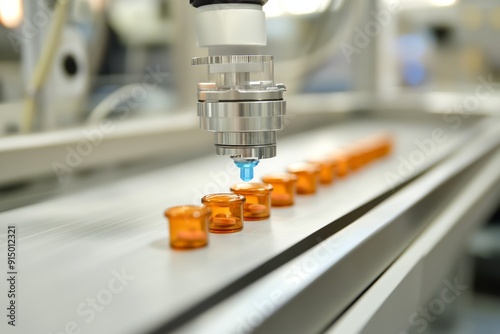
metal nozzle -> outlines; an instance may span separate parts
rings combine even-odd
[[[272,75],[272,56],[217,56],[193,59],[193,64],[203,64],[208,65],[211,82],[199,84],[198,100],[198,115],[200,119],[200,127],[205,130],[215,132],[215,144],[217,154],[231,157],[241,170],[241,179],[247,182],[253,178],[253,169],[258,163],[260,159],[273,158],[276,154],[276,148],[277,132],[283,128],[286,111],[286,103],[283,99],[283,94],[286,89],[284,85],[274,85]]]

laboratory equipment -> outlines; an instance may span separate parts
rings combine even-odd
[[[214,132],[216,154],[231,157],[241,171],[241,179],[249,182],[253,177],[253,170],[260,160],[276,156],[277,131],[283,129],[286,110],[286,103],[283,97],[285,86],[274,82],[274,68],[272,55],[259,55],[259,49],[267,44],[265,15],[261,7],[268,1],[203,1],[191,0],[191,4],[197,8],[196,27],[198,46],[208,48],[209,57],[199,57],[192,60],[192,65],[206,65],[208,69],[208,82],[198,83],[198,113],[201,129]]]
[[[353,54],[353,68],[346,65],[342,54],[331,60],[354,75],[346,92],[290,96],[286,111],[296,115],[280,145],[276,158],[261,162],[258,168],[277,172],[291,162],[305,160],[322,142],[337,146],[379,131],[390,131],[396,141],[395,154],[370,164],[350,178],[320,189],[318,196],[299,197],[295,206],[273,209],[271,222],[247,223],[243,232],[210,236],[210,246],[186,253],[169,249],[164,217],[158,213],[180,202],[198,202],[203,195],[226,189],[233,183],[233,170],[221,170],[221,157],[200,157],[211,148],[195,120],[192,99],[187,99],[190,110],[179,109],[179,117],[119,122],[112,112],[113,131],[103,133],[103,145],[95,129],[75,129],[57,133],[48,132],[17,138],[6,138],[1,145],[0,184],[22,183],[24,189],[2,190],[5,199],[0,206],[18,208],[1,213],[3,223],[18,226],[25,274],[18,301],[23,306],[20,332],[63,332],[67,321],[75,320],[85,333],[279,333],[283,332],[318,333],[401,332],[407,329],[409,316],[433,299],[432,293],[440,290],[443,280],[450,277],[471,233],[499,203],[499,157],[498,119],[486,115],[499,107],[495,95],[483,101],[475,114],[445,113],[448,106],[473,99],[474,91],[457,94],[430,91],[409,96],[384,84],[397,74],[383,64],[398,64],[385,52],[394,44],[398,26],[408,27],[394,14],[393,24],[385,27],[360,54]],[[108,281],[124,270],[134,280],[100,313],[89,323],[75,311],[87,297],[107,301]],[[38,196],[30,183],[34,177],[54,176],[52,162],[61,162],[70,170],[64,177],[83,189],[72,192],[46,192]],[[289,204],[296,192],[282,193],[277,184],[294,186],[296,181],[276,183],[264,176],[263,181],[273,184],[272,205]],[[67,164],[68,146],[76,153],[82,140],[100,142],[76,164]],[[180,64],[196,53],[188,49],[190,34],[181,27],[176,32],[185,43],[173,46]],[[345,151],[336,156],[336,178],[349,173]],[[376,148],[369,137],[355,143],[364,143],[366,162],[374,161]],[[260,56],[254,49],[220,55],[218,51],[208,56]],[[110,170],[114,178],[103,183],[102,166],[121,166]],[[189,11],[195,12],[184,0],[185,15],[178,15],[190,26]],[[163,165],[147,163],[150,156],[170,159]],[[288,91],[307,83],[287,78]],[[308,64],[320,64],[317,56],[303,51]],[[273,50],[276,73],[283,64],[281,55]],[[286,34],[301,50],[305,48],[289,29]],[[175,81],[185,79],[192,72],[183,67]],[[368,9],[360,28],[374,22]],[[37,196],[44,199],[34,206],[23,203]],[[322,15],[317,13],[303,21],[320,22]],[[223,213],[214,221],[227,223],[228,214]],[[138,171],[136,176],[128,168],[133,160]],[[251,164],[244,173],[244,180],[251,178]],[[208,92],[214,86],[209,83],[198,87]],[[178,95],[194,96],[193,92],[181,90]],[[325,26],[325,35],[338,31]],[[357,81],[368,85],[358,88]],[[340,39],[352,44],[353,39]],[[376,155],[384,156],[385,148]]]

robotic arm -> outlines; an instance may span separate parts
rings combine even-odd
[[[198,46],[208,48],[209,56],[191,60],[193,65],[204,65],[208,67],[208,82],[198,83],[198,113],[201,129],[215,133],[215,145],[217,154],[231,157],[240,169],[241,180],[250,181],[253,177],[253,169],[261,159],[276,157],[277,132],[283,128],[286,106],[283,96],[286,89],[284,84],[274,84],[274,74],[273,57],[268,55],[260,55],[259,49],[267,44],[265,15],[262,9],[267,0],[190,0],[191,4],[197,8],[196,27]]]

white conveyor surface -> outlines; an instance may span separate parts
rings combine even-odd
[[[408,160],[411,153],[420,150],[414,140],[430,139],[438,126],[428,122],[384,121],[371,120],[344,123],[279,140],[277,158],[262,161],[256,170],[256,180],[264,173],[283,170],[288,163],[303,160],[317,149],[332,144],[340,144],[383,130],[393,132],[396,140],[395,152],[389,157],[376,162],[329,187],[322,187],[317,195],[298,198],[295,207],[273,210],[271,220],[246,223],[243,232],[227,235],[210,235],[209,247],[188,252],[174,251],[168,247],[167,223],[162,214],[167,207],[196,202],[207,192],[227,191],[230,184],[239,181],[234,169],[230,179],[224,177],[230,159],[213,155],[68,196],[5,212],[0,214],[0,261],[6,263],[6,226],[16,224],[18,236],[18,320],[17,333],[65,333],[65,327],[74,323],[85,333],[143,333],[162,324],[298,242],[317,230],[390,189],[392,185],[386,179],[386,172],[398,173],[402,158]],[[442,126],[446,139],[414,169],[414,173],[458,146],[473,134],[472,127],[454,131]],[[122,291],[113,294],[91,320],[87,298],[108,297],[105,291],[116,273],[123,271],[134,277]],[[2,334],[10,331],[4,320],[0,325]],[[6,281],[1,279],[0,291],[6,291]]]

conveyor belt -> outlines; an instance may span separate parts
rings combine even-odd
[[[6,212],[0,214],[1,230],[0,254],[5,254],[5,234],[7,225],[17,225],[19,252],[19,331],[29,333],[64,331],[66,324],[74,322],[86,333],[142,333],[168,323],[176,325],[222,298],[262,275],[309,247],[313,238],[327,236],[342,227],[329,224],[355,219],[393,189],[394,185],[387,180],[387,171],[397,174],[403,160],[420,147],[414,141],[430,138],[436,127],[433,123],[396,121],[362,121],[341,124],[280,141],[278,157],[261,163],[257,169],[257,178],[263,173],[282,170],[288,163],[302,160],[315,149],[330,144],[340,144],[380,130],[390,130],[396,137],[396,150],[391,157],[375,163],[330,187],[323,187],[316,196],[300,197],[293,208],[274,209],[271,221],[246,223],[244,232],[230,235],[211,235],[209,248],[187,252],[169,250],[166,223],[161,213],[167,207],[194,202],[207,192],[227,191],[229,185],[237,181],[236,172],[227,180],[226,168],[232,161],[212,156],[161,170],[74,195]],[[447,131],[445,142],[439,145],[400,182],[405,182],[447,156],[474,135],[477,129],[470,127],[460,132]],[[134,278],[92,317],[87,298],[102,296],[110,281],[122,270]]]

